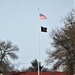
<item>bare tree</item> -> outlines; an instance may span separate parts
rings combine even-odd
[[[4,72],[9,71],[10,71],[14,68],[13,67],[11,63],[11,60],[14,60],[18,58],[17,53],[16,55],[16,51],[18,51],[19,50],[17,46],[15,45],[11,45],[13,44],[9,41],[5,42],[6,41],[0,41],[0,71]]]
[[[49,65],[50,62],[51,64],[53,60],[53,62],[56,60],[55,64],[54,64],[52,69],[56,71],[58,69],[62,66],[63,71],[72,73],[75,72],[75,66],[74,68],[75,64],[75,12],[73,9],[72,12],[71,12],[67,15],[63,21],[65,26],[63,28],[55,30],[52,30],[52,33],[49,35],[51,36],[53,40],[52,45],[55,49],[56,50],[52,51],[48,50],[47,53],[49,57],[48,58],[46,61]]]

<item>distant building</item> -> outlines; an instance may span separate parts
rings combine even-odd
[[[38,75],[38,72],[13,72],[11,73],[5,73],[2,75]],[[40,72],[40,75],[67,75],[67,73],[61,72]],[[75,73],[73,73],[74,75],[75,75]],[[70,74],[70,73],[69,72],[69,74]]]

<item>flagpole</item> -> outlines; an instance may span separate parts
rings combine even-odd
[[[40,26],[41,28],[40,23],[40,19],[46,19],[48,18],[42,14],[39,14],[39,7],[38,9],[38,18],[39,18],[38,21],[38,36],[39,34],[38,39],[38,75],[40,75],[40,29],[41,31]],[[43,32],[47,32],[47,28],[43,27],[43,31],[42,29]],[[39,17],[40,16],[40,18]]]
[[[38,43],[39,41],[38,45],[39,43],[38,55],[38,75],[40,75],[40,30],[39,31],[39,39]],[[39,24],[39,29],[40,29],[40,25]]]
[[[38,25],[39,23],[38,28],[38,75],[40,75],[40,20],[38,19]],[[39,19],[39,7],[38,9],[38,17]]]

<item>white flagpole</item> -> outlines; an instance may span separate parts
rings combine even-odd
[[[38,34],[39,36],[38,39],[39,37],[38,42],[38,48],[39,46],[38,51],[38,75],[40,75],[40,18],[38,21],[39,26],[38,24]],[[39,17],[39,7],[38,9],[38,19]]]

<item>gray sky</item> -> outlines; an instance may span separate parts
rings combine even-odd
[[[31,64],[29,63],[33,60],[38,58],[38,49],[39,49],[38,47],[39,43],[38,38],[39,40],[39,32],[38,34],[39,30],[38,27],[40,26],[44,26],[48,28],[48,32],[46,33],[41,33],[40,31],[40,60],[42,63],[42,65],[45,65],[45,62],[44,62],[47,57],[47,56],[46,52],[47,48],[53,49],[52,48],[50,45],[51,41],[49,35],[50,31],[53,29],[58,28],[63,26],[64,25],[60,23],[61,18],[64,18],[74,7],[74,0],[0,0],[0,39],[3,40],[7,41],[8,40],[10,41],[14,44],[18,46],[20,50],[19,51],[18,53],[19,59],[13,62],[15,64],[19,64],[16,66],[20,68],[24,67],[26,68],[30,66]],[[40,13],[44,14],[47,18],[47,20],[39,20],[38,15]],[[39,7],[39,11],[38,13],[38,9]]]

